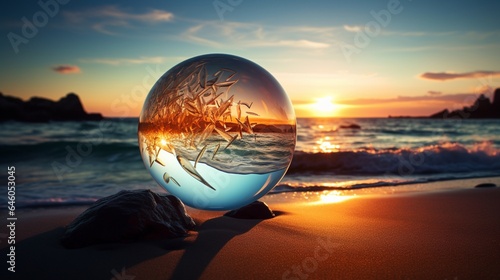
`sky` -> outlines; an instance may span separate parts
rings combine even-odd
[[[78,93],[87,112],[100,112],[109,117],[138,116],[149,90],[164,72],[186,59],[206,53],[225,53],[244,57],[262,66],[278,80],[291,99],[298,117],[386,117],[390,115],[429,115],[445,108],[458,109],[471,104],[479,94],[491,95],[495,88],[500,87],[500,1],[443,1],[411,0],[311,1],[297,0],[253,1],[247,0],[183,1],[159,0],[131,1],[40,0],[36,1],[9,1],[0,12],[0,60],[2,67],[0,78],[0,93],[26,99],[35,96],[56,100],[71,92]]]

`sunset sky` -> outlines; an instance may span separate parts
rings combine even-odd
[[[0,79],[0,92],[26,99],[35,96],[57,99],[72,91],[79,94],[88,112],[101,112],[106,116],[138,116],[144,100],[154,82],[168,69],[187,58],[208,53],[228,53],[244,57],[257,63],[273,74],[290,96],[298,116],[383,117],[390,115],[427,115],[445,108],[456,109],[471,104],[480,92],[491,96],[493,89],[500,86],[500,1],[432,1],[428,0],[378,1],[257,1],[243,0],[189,1],[108,1],[42,0],[38,1],[11,1],[0,10],[0,52],[2,68]],[[45,8],[38,3],[47,3]]]

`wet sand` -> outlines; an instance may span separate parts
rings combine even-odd
[[[187,209],[199,226],[186,237],[170,240],[147,241],[124,244],[102,244],[79,249],[67,250],[60,245],[58,239],[64,231],[63,227],[83,211],[86,207],[56,207],[18,210],[16,228],[16,273],[8,272],[5,260],[0,274],[0,279],[249,279],[496,279],[500,277],[500,189],[496,188],[451,190],[436,192],[421,192],[390,195],[365,195],[345,200],[335,199],[313,202],[296,200],[284,203],[267,199],[270,206],[278,215],[270,220],[240,220],[222,216],[223,212],[211,212]],[[4,260],[8,251],[6,239],[3,237],[1,254]]]

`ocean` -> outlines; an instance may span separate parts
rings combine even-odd
[[[342,118],[298,118],[297,123],[297,143],[291,166],[285,176],[269,194],[308,191],[372,189],[384,187],[401,188],[410,184],[445,181],[455,179],[500,177],[500,120],[471,120],[403,119],[369,118],[350,119]],[[5,122],[0,124],[0,162],[4,169],[1,179],[6,183],[9,175],[7,167],[15,166],[16,207],[90,204],[100,198],[124,189],[135,189],[148,188],[158,192],[165,192],[152,178],[144,166],[139,150],[137,135],[138,118],[108,119],[96,122],[67,122],[33,123]],[[7,200],[7,190],[4,195],[0,196],[1,205],[5,207]]]

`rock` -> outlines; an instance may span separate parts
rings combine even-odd
[[[94,113],[90,114],[85,111],[79,98],[75,93],[70,93],[58,101],[53,101],[45,98],[33,97],[26,102],[18,98],[4,95],[0,92],[0,121],[15,120],[13,121],[34,122],[63,121],[97,121],[103,119],[102,115]]]
[[[68,95],[62,98],[57,102],[53,106],[54,114],[57,118],[61,119],[65,118],[70,119],[83,119],[87,115],[79,98],[75,93],[69,93]]]
[[[482,183],[477,185],[473,188],[491,188],[496,187],[496,185],[492,183]]]
[[[14,97],[8,96],[4,96],[1,92],[0,95],[0,120],[5,120],[10,118],[17,119],[21,117],[20,113],[23,109],[24,105],[24,103],[21,99]]]
[[[429,118],[444,119],[450,119],[454,118],[459,119],[469,119],[500,118],[500,88],[497,88],[494,93],[493,98],[493,102],[491,102],[489,98],[482,94],[475,100],[474,104],[468,107],[462,107],[464,108],[452,111],[444,110],[431,115]]]
[[[497,88],[494,93],[493,101],[492,106],[494,112],[497,112],[497,114],[500,114],[500,88]]]
[[[143,239],[162,238],[173,238],[187,235],[187,231],[194,228],[195,222],[186,212],[184,205],[179,199],[171,195],[161,195],[148,190],[123,190],[115,194],[98,200],[66,227],[66,231],[60,240],[65,248],[79,248],[95,244],[115,242],[122,243]]]
[[[483,94],[479,95],[475,102],[470,106],[466,106],[461,109],[450,111],[447,109],[437,112],[427,117],[420,117],[398,116],[388,116],[394,118],[421,118],[444,119],[482,119],[491,118],[496,119],[500,118],[500,88],[497,88],[493,95],[493,101],[489,101],[491,100]]]
[[[273,125],[256,124],[253,128],[252,128],[254,132],[259,133],[282,133],[282,130],[277,127]]]
[[[266,219],[273,218],[275,215],[271,209],[270,209],[266,203],[259,201],[254,201],[254,202],[235,210],[230,211],[224,214],[224,216],[241,219]]]
[[[361,126],[356,124],[351,124],[349,125],[340,125],[340,128],[343,129],[361,129]]]
[[[430,117],[429,115],[429,118],[438,119],[443,119],[448,117],[450,113],[448,109],[445,109],[441,111],[431,115]]]

